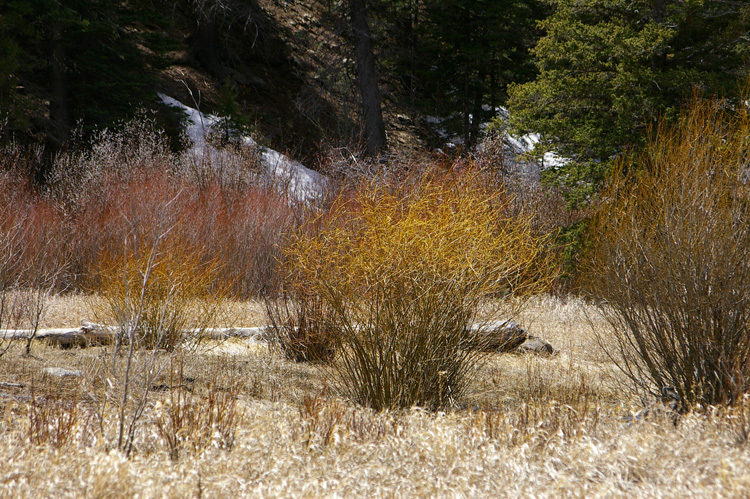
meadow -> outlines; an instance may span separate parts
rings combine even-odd
[[[98,374],[107,347],[65,350],[35,344],[32,357],[23,356],[21,348],[12,348],[2,358],[2,408],[0,496],[11,497],[562,497],[746,497],[750,491],[750,402],[727,409],[708,409],[683,416],[676,426],[670,418],[656,414],[633,423],[627,417],[645,406],[623,386],[624,380],[597,344],[591,326],[605,328],[592,307],[578,299],[546,297],[535,298],[517,319],[531,331],[556,345],[559,355],[489,354],[472,384],[469,396],[447,411],[430,412],[417,408],[377,413],[339,398],[324,369],[305,363],[293,363],[267,344],[238,339],[206,342],[188,351],[161,355],[156,365],[160,370],[137,433],[133,454],[128,458],[114,446],[117,416],[97,403],[104,382]],[[86,318],[89,297],[53,298],[43,326],[65,326]],[[246,326],[263,322],[263,307],[256,302],[229,303],[234,315],[241,309]],[[80,377],[56,377],[43,372],[48,366],[81,371]],[[179,418],[168,408],[181,407]]]

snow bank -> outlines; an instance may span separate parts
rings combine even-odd
[[[306,167],[302,164],[275,150],[258,145],[252,137],[244,136],[239,139],[244,146],[257,147],[265,173],[275,184],[283,187],[296,199],[303,201],[318,199],[322,194],[326,183],[326,177]],[[186,152],[198,159],[205,158],[206,153],[217,165],[223,152],[212,146],[206,140],[207,136],[215,131],[220,122],[220,118],[213,115],[207,115],[196,109],[190,107],[169,96],[159,93],[158,95],[162,102],[171,107],[181,110],[185,115],[185,132],[191,143],[190,149]]]

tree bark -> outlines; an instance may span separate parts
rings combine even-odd
[[[653,0],[652,9],[653,21],[659,25],[663,25],[665,23],[667,11],[667,0]],[[666,50],[662,49],[663,50],[656,51],[652,53],[651,58],[652,69],[655,71],[659,71],[663,72],[666,68],[667,62],[667,55]]]
[[[366,142],[366,153],[371,156],[377,155],[386,145],[385,127],[382,115],[381,99],[377,81],[377,74],[374,53],[368,23],[366,7],[366,0],[349,0],[349,8],[352,28],[355,41],[358,79],[358,84],[361,97],[364,123],[364,138]]]
[[[467,62],[464,68],[463,91],[462,99],[463,115],[462,119],[463,123],[462,130],[464,148],[469,148],[471,140],[470,132],[471,130],[471,120],[470,118],[472,105],[472,101],[470,93],[470,70]]]
[[[58,148],[68,140],[70,132],[70,115],[66,69],[66,58],[63,43],[63,26],[59,18],[51,20],[50,31],[50,42],[51,56],[49,66],[51,100],[49,109],[52,128],[51,139],[54,149]]]
[[[469,140],[469,146],[472,147],[476,145],[479,138],[480,126],[482,115],[482,108],[484,93],[484,87],[485,71],[482,65],[480,64],[477,77],[474,83],[474,89],[472,116],[470,135]]]

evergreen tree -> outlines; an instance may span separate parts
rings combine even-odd
[[[363,119],[363,132],[367,155],[374,156],[387,146],[386,141],[385,127],[382,114],[381,101],[375,57],[370,32],[366,0],[349,0],[349,13],[351,26],[355,47],[357,70],[357,80],[361,98]]]
[[[144,14],[139,2],[118,2],[114,0],[87,1],[83,0],[19,0],[10,2],[0,2],[0,119],[8,118],[10,135],[43,138],[54,148],[65,142],[74,123],[80,121],[88,127],[110,125],[131,115],[140,104],[154,98],[146,92],[152,79],[149,65],[155,63],[155,58],[141,48],[148,44],[139,38],[133,25],[164,28],[169,22],[155,12],[153,5],[148,6],[148,15]]]
[[[449,126],[462,135],[467,143],[475,143],[479,134],[479,123],[491,113],[482,110],[484,106],[496,107],[505,101],[507,84],[513,81],[528,81],[536,72],[528,53],[539,37],[535,22],[544,17],[547,9],[541,0],[374,0],[372,4],[373,21],[371,26],[378,50],[379,62],[385,73],[400,80],[408,96],[408,103],[428,113],[455,116]]]
[[[38,17],[38,10],[45,10],[50,7],[43,0],[37,3],[21,0],[14,2],[7,2],[0,4],[0,121],[3,125],[2,139],[30,127],[33,118],[44,114],[40,100],[26,90],[31,80],[29,76],[33,74],[39,75],[47,64],[44,49],[44,34],[35,22]]]
[[[611,159],[628,148],[641,144],[650,125],[660,116],[669,117],[676,114],[681,102],[694,88],[709,94],[718,93],[730,96],[739,90],[738,84],[746,70],[743,60],[749,53],[750,6],[745,1],[719,0],[551,0],[555,10],[541,25],[546,33],[533,50],[540,73],[533,82],[512,86],[510,104],[515,126],[522,132],[536,131],[542,134],[541,148],[554,150],[573,161],[545,171],[547,178],[571,186],[572,201],[582,201],[601,181]]]
[[[475,143],[478,137],[483,105],[489,104],[493,109],[504,96],[505,86],[512,81],[524,81],[533,75],[533,67],[529,64],[528,50],[536,40],[535,22],[543,15],[543,6],[535,1],[509,0],[425,0],[425,20],[420,27],[422,38],[421,46],[422,79],[429,92],[446,107],[445,111],[459,112],[462,118],[461,130],[467,144]]]
[[[11,129],[18,127],[23,121],[23,113],[18,112],[18,107],[16,101],[18,97],[17,92],[17,79],[15,75],[19,67],[19,56],[20,48],[12,37],[9,36],[10,22],[8,18],[0,16],[0,137],[6,128]]]
[[[240,137],[251,134],[250,117],[243,112],[241,107],[237,100],[238,96],[236,85],[230,78],[226,78],[223,83],[216,99],[216,113],[219,118],[218,127],[221,132],[221,139],[225,144]]]

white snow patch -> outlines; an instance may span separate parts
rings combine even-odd
[[[529,173],[533,170],[538,174],[542,169],[558,167],[568,163],[571,159],[563,157],[552,151],[544,152],[539,160],[535,160],[524,156],[533,151],[541,139],[540,134],[536,133],[531,133],[520,136],[513,135],[506,130],[503,134],[503,141],[507,148],[507,159],[517,165],[522,171]],[[442,125],[447,121],[456,117],[454,116],[447,118],[432,116],[425,116],[425,121],[445,142],[445,146],[452,148],[463,143],[463,138],[450,134]],[[502,122],[506,122],[510,116],[508,109],[502,106],[494,108],[495,115]],[[486,112],[493,111],[492,107],[486,104],[481,107]],[[481,131],[486,131],[490,122],[480,124]]]
[[[543,159],[543,168],[556,168],[564,165],[570,162],[570,158],[563,157],[552,151],[544,152]]]
[[[268,172],[272,177],[286,186],[288,191],[296,198],[300,200],[310,200],[319,198],[323,193],[326,183],[326,178],[319,173],[306,167],[299,162],[290,158],[289,157],[270,148],[260,147],[261,155],[261,159]]]
[[[266,173],[275,184],[281,186],[297,200],[306,201],[317,199],[322,196],[326,183],[326,177],[281,153],[272,149],[258,145],[252,137],[244,136],[239,139],[242,145],[250,147],[257,147]],[[188,106],[169,96],[159,93],[159,97],[166,105],[182,110],[186,116],[186,134],[192,144],[187,153],[192,155],[196,159],[203,159],[207,153],[215,165],[220,163],[223,152],[207,143],[206,137],[213,132],[220,122],[220,118],[213,115],[207,115],[194,108]]]

